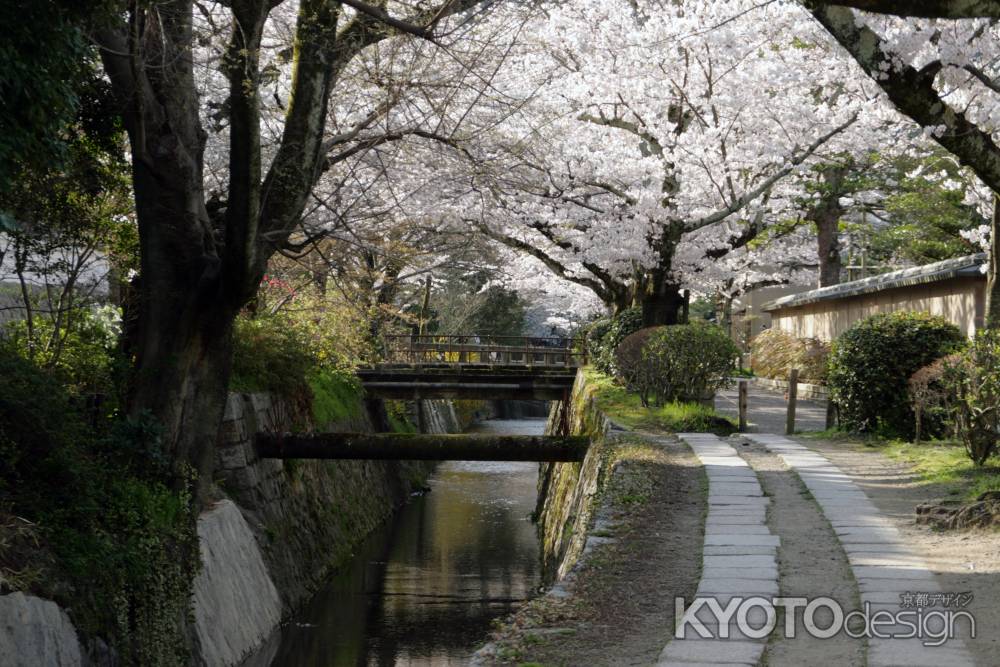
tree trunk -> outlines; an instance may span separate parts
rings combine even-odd
[[[644,327],[676,324],[681,323],[681,313],[685,303],[680,285],[664,281],[657,281],[641,301]]]
[[[224,411],[231,368],[233,322],[241,306],[253,295],[227,289],[220,270],[220,263],[207,237],[202,239],[200,253],[191,253],[191,238],[184,238],[175,222],[178,216],[198,219],[204,212],[200,175],[189,180],[161,165],[155,174],[142,162],[134,165],[136,203],[140,225],[142,249],[136,324],[128,347],[135,358],[127,412],[133,419],[148,414],[156,418],[164,429],[163,451],[174,461],[177,484],[183,484],[191,472],[198,473],[197,500],[203,500],[212,479],[215,443]],[[187,224],[180,229],[205,231],[204,216],[201,223]]]
[[[657,242],[658,263],[656,267],[647,273],[644,287],[639,294],[642,310],[644,327],[678,324],[681,318],[681,311],[685,302],[681,287],[672,276],[672,263],[675,251],[683,232],[682,225],[674,224],[667,227]]]
[[[839,245],[839,221],[845,212],[839,200],[843,193],[844,181],[850,165],[827,165],[820,172],[824,187],[819,201],[806,215],[817,227],[817,257],[819,265],[819,288],[839,284],[842,267]]]
[[[839,284],[842,267],[842,261],[839,249],[839,222],[841,215],[840,211],[824,210],[815,220],[817,227],[817,254],[819,266],[819,277],[818,286],[823,287]]]
[[[987,279],[985,318],[984,326],[988,329],[1000,329],[1000,257],[998,251],[1000,247],[1000,212],[1000,195],[994,195],[994,211],[991,219],[990,238],[990,244]]]

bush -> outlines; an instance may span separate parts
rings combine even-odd
[[[1000,436],[1000,331],[985,330],[980,332],[957,364],[946,366],[945,382],[949,382],[955,397],[954,417],[956,430],[964,444],[968,455],[976,465],[981,466],[997,451],[997,443]]]
[[[621,352],[620,358],[629,375],[618,375],[631,390],[638,392],[644,405],[648,405],[650,397],[658,405],[671,401],[687,402],[704,400],[729,381],[739,350],[720,327],[711,324],[697,322],[689,324],[663,326],[640,330],[624,340],[619,348]]]
[[[621,311],[608,320],[606,330],[604,325],[592,327],[592,331],[605,330],[594,346],[588,335],[588,342],[592,345],[589,349],[591,361],[598,370],[608,374],[615,375],[615,352],[621,342],[628,336],[642,328],[642,308],[634,307]]]
[[[935,360],[960,349],[966,341],[957,327],[941,317],[911,312],[896,312],[870,316],[857,322],[834,342],[829,361],[827,381],[832,399],[837,405],[842,426],[858,432],[878,432],[885,436],[909,438],[913,434],[914,416],[907,399],[907,381],[918,370]]]
[[[778,379],[787,379],[789,372],[792,368],[798,368],[800,381],[824,384],[826,377],[827,363],[830,350],[830,345],[813,338],[800,339],[776,328],[761,332],[753,341],[751,348],[751,364],[754,371],[759,376]]]
[[[0,574],[8,583],[17,582],[28,592],[53,599],[69,610],[75,626],[85,638],[101,634],[124,664],[179,665],[188,662],[181,622],[189,608],[192,582],[198,564],[194,517],[188,492],[171,488],[169,462],[160,448],[159,429],[148,421],[112,423],[102,437],[81,418],[55,372],[44,371],[7,350],[0,350],[0,513],[0,532],[9,524],[1,518],[8,513],[33,526],[35,536],[32,550],[19,549],[17,535],[0,534]],[[38,577],[7,576],[42,567]]]
[[[959,364],[962,358],[961,354],[953,354],[937,360],[915,372],[908,381],[908,394],[915,419],[914,443],[926,437],[941,437],[945,434],[949,421],[949,414],[954,408],[956,396],[953,384],[949,379],[953,372],[953,367]]]
[[[90,307],[82,307],[65,313],[66,320],[57,332],[52,318],[35,316],[32,320],[31,334],[26,321],[18,320],[9,323],[1,338],[3,344],[12,352],[51,372],[74,398],[89,398],[95,395],[116,396],[125,361],[119,351],[118,341],[121,331],[120,311],[114,306]]]
[[[648,362],[646,348],[649,339],[657,330],[656,326],[642,329],[627,336],[619,345],[615,352],[617,376],[629,390],[638,393],[643,406],[648,406],[650,395],[654,387],[654,379],[651,366]]]

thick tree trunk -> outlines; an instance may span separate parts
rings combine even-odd
[[[675,224],[667,227],[658,241],[658,260],[656,268],[648,272],[642,290],[638,293],[643,315],[643,327],[678,324],[681,320],[681,314],[685,301],[681,287],[672,275],[672,264],[677,245],[683,233],[682,225]]]
[[[643,326],[647,327],[651,326],[670,325],[681,323],[681,315],[685,302],[680,285],[664,281],[660,281],[652,286],[651,290],[645,295],[641,302],[643,318]]]
[[[984,327],[988,329],[1000,329],[1000,256],[998,256],[1000,249],[1000,196],[994,194],[994,209],[991,221],[989,260],[987,278],[985,317]]]
[[[202,500],[211,481],[215,442],[224,410],[231,367],[233,321],[249,295],[225,289],[219,261],[204,237],[196,244],[203,252],[191,253],[191,239],[182,237],[175,223],[177,216],[200,217],[203,212],[200,179],[182,179],[162,168],[154,175],[141,163],[134,166],[135,188],[141,231],[142,254],[136,324],[129,345],[135,363],[127,412],[133,419],[152,414],[163,427],[163,450],[174,462],[177,481],[182,484],[192,471],[198,475],[198,498]],[[206,225],[192,224],[184,228],[205,230]]]

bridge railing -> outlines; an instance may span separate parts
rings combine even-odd
[[[447,335],[390,335],[385,337],[386,347],[386,361],[390,363],[423,364],[476,364],[575,367],[587,364],[587,351],[583,339],[562,337]]]

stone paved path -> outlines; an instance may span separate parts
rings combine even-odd
[[[873,614],[879,611],[899,612],[902,593],[942,593],[927,564],[909,549],[894,526],[845,473],[821,455],[783,436],[750,433],[746,437],[773,452],[800,478],[831,525],[847,557],[862,600]],[[715,596],[723,607],[733,595],[770,597],[778,594],[779,584],[775,554],[779,538],[771,534],[765,520],[769,499],[764,497],[755,472],[731,445],[710,434],[678,434],[705,466],[709,482],[709,510],[706,522],[702,576],[697,594]],[[743,636],[736,627],[727,639],[702,639],[689,630],[684,638],[673,638],[662,651],[658,665],[676,667],[687,664],[757,665],[767,640]],[[962,667],[975,664],[962,639],[954,638],[939,647],[925,647],[920,639],[872,638],[868,641],[867,665],[871,667],[896,666],[937,666]],[[900,633],[907,628],[890,626],[881,627],[885,634]],[[751,619],[751,625],[759,627],[764,619]],[[711,627],[713,637],[721,636],[718,627]],[[708,620],[708,612],[697,617]]]
[[[775,557],[778,540],[766,526],[766,510],[769,499],[765,498],[755,473],[730,445],[712,434],[678,434],[691,448],[705,467],[709,482],[708,507],[705,530],[702,574],[696,596],[714,596],[723,606],[733,595],[772,597],[778,594],[778,572]],[[725,664],[752,665],[758,662],[764,650],[766,638],[750,638],[740,633],[734,621],[728,625],[728,639],[705,639],[691,631],[667,644],[657,664],[666,667],[679,667],[686,664]],[[715,638],[723,635],[717,623],[710,620],[708,609],[698,615]]]

